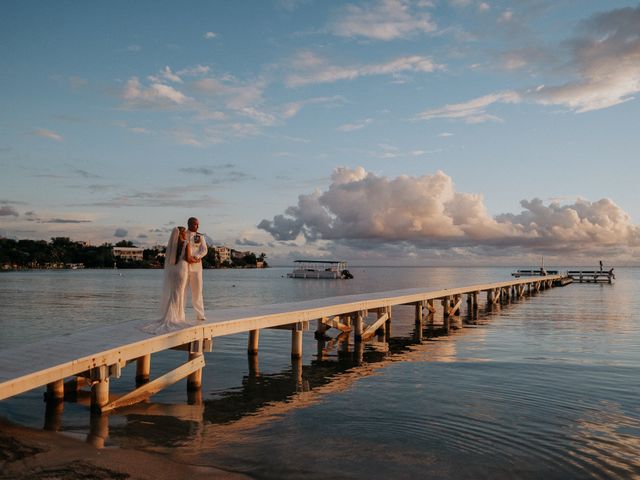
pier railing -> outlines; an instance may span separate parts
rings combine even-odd
[[[320,299],[291,303],[219,310],[210,312],[210,319],[174,332],[154,336],[144,333],[140,328],[145,321],[129,321],[6,349],[0,352],[0,400],[46,385],[48,401],[62,401],[66,390],[91,385],[91,405],[94,410],[105,412],[141,401],[187,376],[187,389],[198,390],[201,386],[204,353],[212,350],[212,338],[248,332],[248,355],[258,353],[260,330],[268,327],[291,330],[291,357],[298,359],[302,356],[302,336],[314,319],[317,323],[316,334],[321,335],[331,327],[353,334],[353,341],[358,343],[390,330],[393,306],[414,305],[416,323],[422,322],[440,310],[445,319],[460,314],[465,294],[468,311],[477,311],[481,294],[486,293],[485,305],[492,305],[511,298],[517,298],[562,284],[564,277],[556,274],[432,291],[409,289]],[[188,352],[187,362],[177,368],[154,379],[150,379],[151,355],[168,349],[184,350]],[[123,368],[132,361],[136,363],[136,389],[116,399],[109,396],[109,381],[119,377]]]

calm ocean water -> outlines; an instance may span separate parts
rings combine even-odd
[[[615,285],[576,284],[551,290],[481,313],[474,320],[464,316],[449,328],[415,332],[411,307],[395,307],[390,341],[369,341],[361,354],[349,341],[331,341],[319,346],[311,331],[304,334],[304,355],[300,366],[290,360],[290,332],[273,330],[261,332],[258,364],[247,361],[246,334],[216,339],[213,352],[206,355],[201,398],[188,397],[184,380],[153,397],[150,401],[99,419],[90,415],[86,395],[64,405],[64,411],[47,415],[41,389],[0,402],[0,415],[20,424],[53,429],[83,439],[106,438],[106,446],[121,446],[162,453],[183,462],[238,471],[260,478],[363,478],[640,478],[640,268],[619,268]],[[135,318],[155,319],[162,278],[161,271],[84,271],[13,272],[0,274],[0,348]],[[283,277],[289,269],[205,271],[205,303],[208,309],[284,302],[404,288],[437,289],[510,279],[507,268],[355,268],[350,268],[356,279],[348,281],[291,280]],[[152,376],[170,370],[186,359],[184,352],[169,351],[152,357]],[[125,392],[132,386],[135,367],[131,364],[111,386],[112,392]]]

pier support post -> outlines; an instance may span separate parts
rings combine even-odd
[[[45,415],[44,430],[53,431],[59,431],[61,427],[62,423],[62,415],[64,408],[64,403],[61,399],[57,401],[47,401],[45,408]]]
[[[356,365],[360,365],[363,363],[364,357],[364,343],[360,341],[359,341],[354,344],[354,362]]]
[[[47,384],[46,398],[47,402],[53,402],[62,401],[64,398],[64,379],[61,379],[54,382]]]
[[[103,407],[109,403],[109,370],[108,366],[104,365],[90,369],[89,374],[91,381],[91,409],[95,412],[100,412],[102,407]]]
[[[291,356],[293,359],[302,358],[302,333],[303,335],[302,329],[297,326],[292,330]]]
[[[448,296],[442,299],[443,313],[444,322],[445,324],[449,316],[449,311],[451,304],[451,298]]]
[[[90,420],[89,433],[86,440],[92,446],[99,449],[104,448],[105,442],[109,435],[109,415],[100,415],[95,413],[91,413]]]
[[[303,380],[303,370],[302,359],[299,357],[292,357],[292,373],[295,383],[297,392],[304,391]]]
[[[384,342],[386,339],[386,332],[387,328],[386,328],[388,320],[384,322],[383,322],[377,330],[376,332],[377,334],[377,340],[380,342]],[[384,307],[377,310],[377,319],[380,319],[386,312],[386,308]]]
[[[109,400],[109,378],[107,377],[103,379],[96,381],[93,384],[91,388],[91,408],[95,411],[99,412],[102,407],[108,404]]]
[[[316,330],[314,333],[315,338],[318,339],[324,338],[325,336],[326,331],[330,329],[331,327],[325,323],[324,324],[324,320],[328,320],[326,317],[325,318],[321,318],[317,319],[317,325]]]
[[[250,330],[248,340],[248,346],[247,350],[249,355],[258,355],[259,335],[260,331],[257,329],[255,330]]]
[[[415,303],[415,321],[416,325],[421,324],[423,319],[423,303],[422,301]]]
[[[141,385],[149,382],[150,378],[151,355],[147,354],[136,359],[136,375],[135,379],[136,385]]]
[[[187,390],[187,404],[190,405],[202,405],[203,402],[202,397],[202,389],[199,389],[195,390]]]
[[[387,314],[388,318],[386,322],[385,323],[385,341],[389,341],[391,334],[392,309],[392,306],[388,306],[384,309]]]
[[[364,313],[360,311],[358,312],[357,312],[354,324],[354,340],[359,343],[362,339],[363,328],[364,320]]]
[[[201,389],[202,385],[202,369],[199,369],[188,375],[187,380],[187,391],[195,391]],[[191,361],[199,357],[203,356],[203,352],[189,352],[188,360]]]

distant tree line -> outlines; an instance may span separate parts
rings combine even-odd
[[[44,240],[17,240],[0,237],[0,265],[3,269],[38,268],[65,268],[73,264],[83,264],[85,268],[163,268],[165,247],[148,248],[143,250],[143,260],[127,260],[113,255],[113,247],[136,247],[132,241],[123,240],[115,244],[105,243],[99,246],[88,245],[84,242],[73,241],[67,237],[54,237],[48,242]],[[254,252],[239,258],[235,258],[230,262],[220,263],[214,248],[210,248],[207,256],[203,258],[203,268],[248,268],[255,267],[258,260],[263,261],[266,267],[265,254],[260,254],[257,258]]]

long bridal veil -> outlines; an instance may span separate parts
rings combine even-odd
[[[184,258],[184,254],[185,242],[182,243],[182,251],[178,253],[180,235],[180,229],[177,227],[172,230],[166,249],[163,282],[163,288],[160,305],[161,318],[154,322],[143,327],[144,332],[156,334],[163,333],[189,326],[185,319],[184,294],[188,277],[188,265]]]

